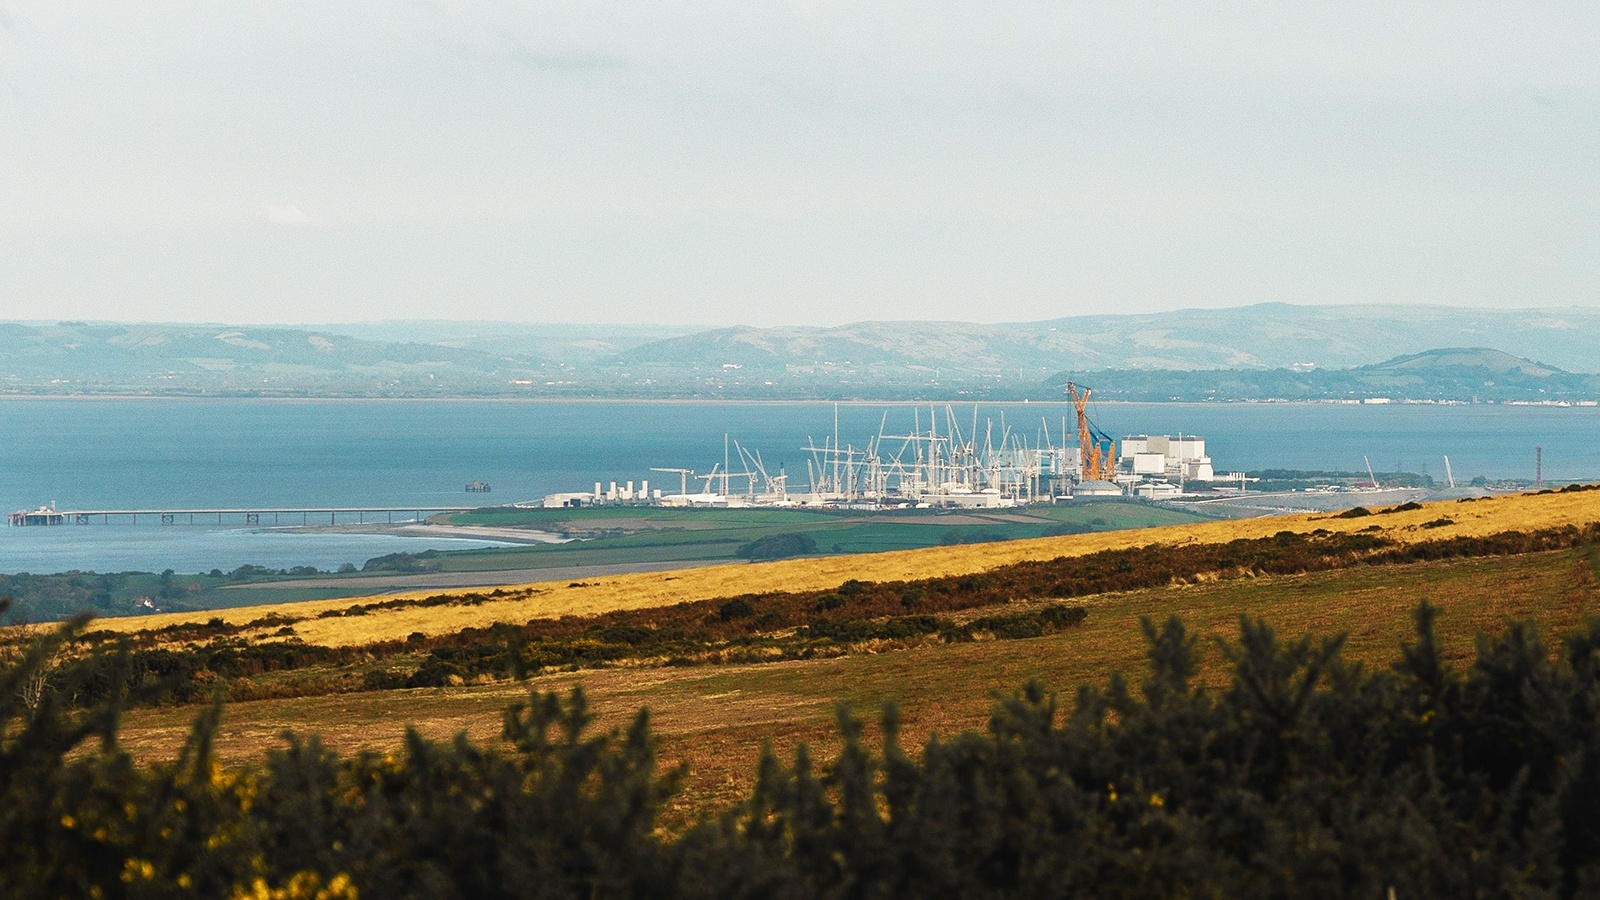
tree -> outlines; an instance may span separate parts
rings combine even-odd
[[[764,536],[740,546],[736,552],[737,556],[754,561],[774,560],[817,553],[816,541],[806,534],[780,534]]]
[[[13,627],[9,642],[0,649],[0,668],[16,679],[15,695],[29,719],[35,716],[51,688],[67,649],[67,641],[55,639],[54,630],[48,631],[36,624],[26,622]],[[9,605],[11,598],[0,598],[0,606]]]

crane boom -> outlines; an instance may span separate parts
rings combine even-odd
[[[1115,464],[1115,444],[1109,437],[1099,434],[1090,425],[1086,411],[1091,389],[1079,386],[1069,380],[1066,389],[1075,411],[1084,480],[1113,480]]]
[[[687,478],[695,475],[694,470],[682,468],[665,468],[651,467],[650,471],[672,473],[676,473],[680,474],[680,495],[685,495],[687,492]]]

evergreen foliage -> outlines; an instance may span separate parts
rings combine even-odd
[[[64,702],[81,688],[71,668],[30,708],[18,688],[83,627],[75,621],[0,670],[0,895],[11,897],[751,897],[1270,897],[1595,896],[1600,882],[1600,619],[1566,638],[1553,655],[1533,628],[1516,622],[1480,643],[1464,671],[1446,659],[1434,634],[1435,607],[1416,609],[1416,636],[1387,668],[1368,668],[1341,658],[1342,636],[1281,638],[1265,623],[1241,618],[1238,639],[1222,644],[1230,675],[1217,690],[1198,685],[1200,646],[1179,620],[1144,624],[1150,668],[1136,684],[1115,675],[1102,687],[1082,686],[1067,711],[1037,683],[997,701],[987,732],[932,738],[915,754],[902,748],[897,710],[884,709],[881,749],[870,748],[862,721],[841,709],[842,751],[823,763],[801,746],[789,762],[767,752],[748,800],[673,835],[658,820],[682,773],[660,770],[645,712],[626,729],[595,734],[584,694],[538,694],[506,714],[501,744],[429,741],[412,732],[399,753],[344,756],[294,734],[260,766],[225,771],[211,748],[223,707],[207,707],[176,760],[139,767],[117,743],[117,716],[135,697],[117,690],[76,708]]]
[[[735,552],[737,557],[754,561],[768,561],[812,554],[817,553],[817,544],[810,535],[794,533],[763,536],[739,546]]]

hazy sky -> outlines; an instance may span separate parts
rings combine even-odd
[[[830,324],[873,317],[998,321],[1260,302],[1412,302],[1495,306],[1600,304],[1600,3],[1090,3],[575,2],[340,2],[0,0],[0,317],[296,322],[442,317],[540,321]]]

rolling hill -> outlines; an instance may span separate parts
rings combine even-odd
[[[1381,398],[1446,401],[1589,401],[1600,397],[1600,376],[1570,372],[1489,348],[1445,348],[1403,355],[1375,364],[1345,369],[1295,368],[1172,371],[1168,370],[1125,370],[1058,373],[1049,382],[1059,386],[1070,380],[1095,385],[1098,398],[1140,401],[1193,401],[1242,399],[1311,400],[1353,400]]]
[[[1315,399],[1400,391],[1411,397],[1457,400],[1591,398],[1597,391],[1589,372],[1600,372],[1600,311],[1263,304],[1232,309],[1180,310],[1162,314],[1081,316],[1026,323],[902,322],[869,321],[834,327],[735,327],[693,332],[682,327],[551,325],[468,322],[396,322],[310,327],[100,323],[0,323],[0,393],[418,397],[483,396],[496,397],[933,400],[1054,398],[1066,372],[1126,399]]]

